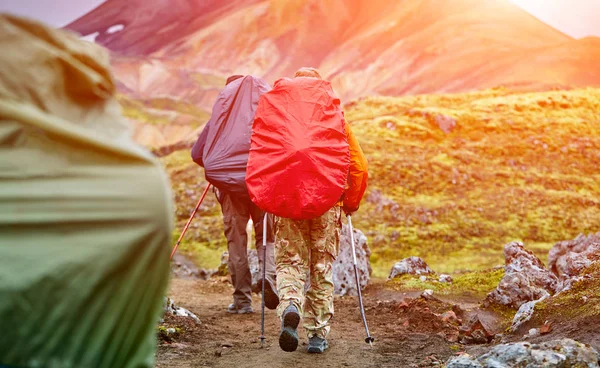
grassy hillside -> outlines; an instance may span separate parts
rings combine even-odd
[[[600,224],[600,89],[592,89],[538,93],[515,93],[505,89],[495,89],[476,93],[406,97],[379,97],[367,98],[346,106],[346,115],[369,160],[371,177],[369,187],[361,208],[353,218],[355,225],[366,233],[373,251],[372,260],[376,277],[385,277],[396,260],[412,255],[421,256],[438,272],[483,269],[503,263],[502,248],[507,241],[520,239],[543,259],[554,242],[573,238],[580,233],[597,232]],[[183,251],[195,251],[201,263],[212,268],[225,245],[219,207],[211,194],[203,206],[184,242]],[[179,222],[177,232],[181,229],[205,186],[202,169],[191,163],[188,152],[178,152],[162,158],[172,178]],[[454,127],[446,134],[439,126]]]

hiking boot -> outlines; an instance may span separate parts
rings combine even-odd
[[[327,340],[317,336],[314,336],[309,338],[309,345],[307,351],[309,353],[322,353],[326,350],[328,349],[328,345]]]
[[[287,307],[283,313],[282,318],[282,328],[280,333],[279,342],[281,349],[287,352],[292,352],[296,350],[298,345],[298,337],[297,328],[300,320],[300,316],[297,308],[290,302],[290,306]]]
[[[236,303],[231,303],[228,307],[227,312],[233,314],[244,314],[253,313],[253,310],[251,306],[246,306],[240,307],[235,304]]]
[[[279,299],[276,288],[274,287],[273,283],[270,279],[266,279],[264,300],[265,298],[265,306],[270,310],[276,309],[279,303]],[[262,277],[258,282],[259,293],[262,292]]]

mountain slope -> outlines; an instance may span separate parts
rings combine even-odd
[[[346,106],[346,116],[369,161],[369,187],[360,209],[353,215],[353,223],[368,236],[372,251],[371,260],[376,277],[385,277],[396,261],[412,255],[423,257],[433,269],[442,272],[492,267],[503,262],[503,245],[514,240],[522,240],[539,255],[544,255],[555,242],[598,231],[600,212],[600,174],[596,168],[600,158],[600,89],[589,89],[535,93],[512,92],[504,88],[470,93],[392,97],[369,97]],[[177,205],[178,232],[182,229],[206,184],[201,169],[190,160],[188,151],[179,151],[161,159],[171,176]],[[199,224],[185,235],[190,246],[195,242],[212,249],[225,247],[219,207],[214,197],[208,196],[195,220]]]
[[[100,32],[95,40],[113,51],[113,67],[121,90],[128,96],[148,103],[157,98],[174,98],[195,106],[208,114],[215,97],[229,74],[236,73],[264,76],[270,83],[283,76],[291,76],[300,66],[314,66],[320,68],[324,77],[330,79],[343,101],[371,95],[409,95],[425,93],[466,91],[505,85],[531,90],[600,85],[600,70],[594,66],[600,52],[600,38],[574,40],[533,17],[507,0],[355,0],[351,1],[283,0],[238,0],[225,2],[217,0],[109,0],[101,6],[67,27],[84,35]]]

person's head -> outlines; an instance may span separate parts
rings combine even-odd
[[[299,77],[307,77],[312,78],[323,79],[322,78],[317,69],[310,67],[302,67],[295,73],[294,78]]]
[[[243,75],[233,75],[229,77],[228,77],[226,81],[226,85],[227,85],[236,80],[240,78],[243,78]]]

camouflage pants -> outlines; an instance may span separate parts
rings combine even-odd
[[[341,210],[339,206],[335,206],[319,218],[308,220],[294,220],[282,218],[278,218],[276,228],[275,258],[277,277],[277,285],[280,301],[277,311],[280,317],[285,309],[292,303],[296,306],[303,317],[303,324],[308,333],[308,337],[317,336],[325,338],[329,332],[329,321],[332,317],[334,312],[333,302],[334,290],[332,267],[334,261],[338,254],[341,228]],[[309,274],[310,288],[305,292],[305,283]]]

